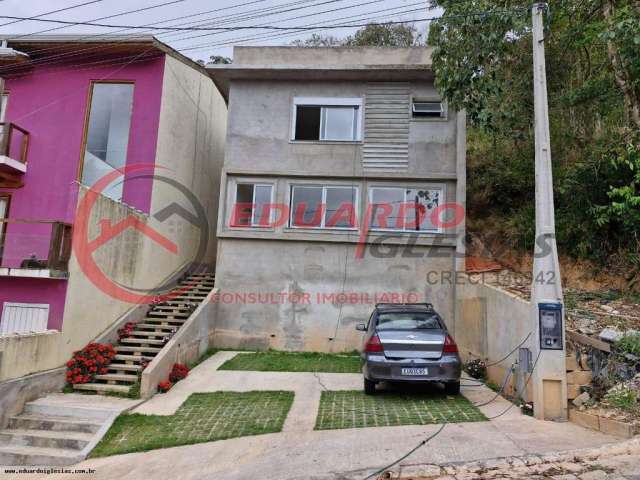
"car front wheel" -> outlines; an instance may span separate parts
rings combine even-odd
[[[445,393],[449,395],[456,395],[460,393],[460,383],[459,381],[457,382],[451,382],[445,383]]]
[[[364,382],[364,390],[365,394],[370,395],[374,395],[376,391],[375,384],[375,382],[367,379],[365,377]]]

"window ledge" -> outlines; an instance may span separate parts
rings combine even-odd
[[[289,144],[297,144],[320,145],[360,145],[363,143],[362,140],[346,140],[342,141],[338,140],[289,140]]]

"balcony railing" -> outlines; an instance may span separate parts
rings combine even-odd
[[[0,219],[0,267],[3,275],[15,273],[5,270],[47,270],[57,273],[51,276],[57,276],[68,271],[68,263],[71,255],[72,233],[72,225],[57,221],[40,221],[36,220]]]
[[[12,171],[22,173],[26,172],[26,166],[28,153],[29,139],[29,132],[21,127],[13,123],[0,122],[0,158],[4,157],[9,159],[14,162],[2,162],[1,166],[10,167]]]

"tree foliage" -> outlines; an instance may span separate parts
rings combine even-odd
[[[558,242],[562,252],[575,256],[599,259],[603,262],[620,259],[628,264],[640,257],[640,76],[640,8],[637,0],[557,0],[550,2],[545,39]],[[436,73],[436,86],[454,109],[466,109],[469,122],[469,210],[476,217],[493,215],[502,218],[506,234],[516,246],[532,249],[534,217],[534,161],[532,58],[530,2],[522,0],[433,0],[431,6],[444,8],[444,16],[431,24],[428,43],[434,46],[433,62]]]
[[[392,47],[406,47],[418,45],[423,42],[422,36],[417,30],[415,26],[408,24],[381,24],[371,23],[356,31],[354,35],[341,38],[330,35],[313,34],[308,38],[304,40],[294,40],[291,45],[302,47],[327,47],[350,46],[369,46]]]

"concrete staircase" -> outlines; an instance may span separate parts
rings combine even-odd
[[[74,390],[102,393],[113,392],[128,394],[131,388],[139,379],[139,373],[143,370],[142,361],[151,362],[169,340],[187,320],[200,303],[204,300],[214,287],[214,274],[202,273],[190,275],[180,282],[178,290],[189,289],[168,301],[151,305],[145,319],[137,324],[129,337],[123,339],[115,346],[116,354],[106,374],[96,375],[93,383],[78,384],[74,385]]]
[[[84,459],[108,430],[115,419],[120,413],[137,405],[141,402],[110,397],[99,398],[73,394],[52,394],[45,397],[26,404],[22,414],[9,418],[8,428],[0,431],[0,465],[11,466],[58,466],[74,464]]]

